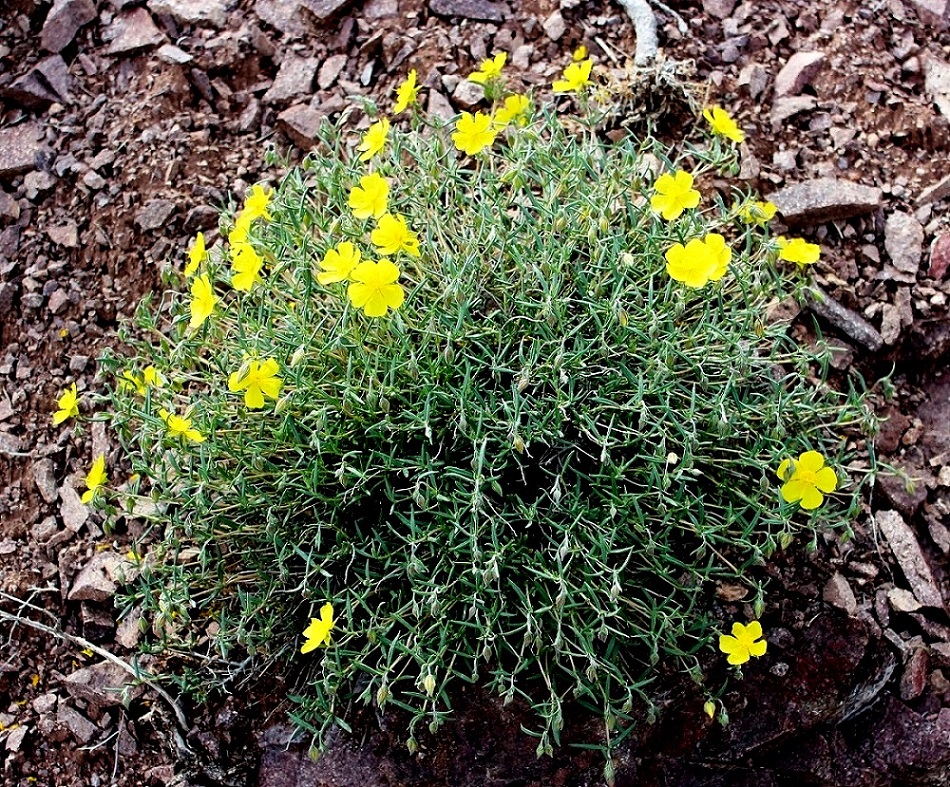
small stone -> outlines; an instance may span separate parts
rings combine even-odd
[[[792,96],[777,98],[773,103],[769,118],[773,126],[777,131],[786,120],[802,113],[814,110],[817,106],[817,99],[811,96]]]
[[[37,523],[31,530],[31,536],[37,543],[44,544],[48,542],[56,536],[60,529],[54,516],[49,516]]]
[[[904,613],[909,613],[918,611],[922,606],[911,592],[903,588],[895,587],[887,590],[887,598],[892,608],[896,611]]]
[[[57,715],[57,722],[67,728],[79,744],[86,745],[94,738],[99,729],[87,718],[71,707],[64,703],[59,708]]]
[[[877,209],[881,201],[881,190],[846,180],[831,178],[818,178],[791,185],[772,193],[769,197],[788,224],[812,225],[840,219],[844,219],[872,212]]]
[[[935,57],[928,57],[925,63],[925,89],[943,116],[950,118],[950,64]]]
[[[911,651],[906,663],[904,672],[900,682],[900,698],[906,701],[915,699],[922,694],[927,684],[929,668],[929,661],[927,649],[919,647]]]
[[[464,79],[459,82],[452,95],[452,98],[455,104],[462,107],[467,110],[472,110],[484,99],[485,95],[484,86],[466,79]]]
[[[0,219],[5,219],[12,222],[16,222],[19,218],[20,214],[20,207],[19,202],[6,192],[0,189]]]
[[[822,68],[826,59],[824,52],[796,52],[786,63],[776,77],[774,89],[776,96],[797,95],[818,73]]]
[[[157,51],[157,57],[163,62],[173,65],[183,65],[189,63],[195,58],[175,45],[169,44],[163,44]]]
[[[924,229],[918,220],[912,215],[904,212],[896,211],[887,218],[885,225],[885,248],[894,266],[900,271],[910,274],[916,274],[919,268],[924,238]]]
[[[950,232],[942,232],[935,237],[931,245],[930,252],[930,262],[928,271],[928,275],[932,278],[940,281],[944,279],[950,266]]]
[[[924,189],[920,194],[917,200],[917,204],[922,206],[930,203],[939,201],[950,195],[950,174],[941,179]]]
[[[134,8],[117,15],[102,34],[105,41],[109,42],[105,52],[109,55],[128,54],[142,50],[156,47],[165,42],[165,37],[157,27],[148,11],[144,8]]]
[[[72,42],[80,29],[97,17],[96,7],[92,0],[54,0],[53,5],[46,17],[40,37],[42,47],[51,52],[58,53]]]
[[[317,74],[317,83],[319,88],[325,90],[332,86],[336,81],[348,62],[348,57],[344,54],[336,54],[327,58],[320,68]]]
[[[427,114],[432,118],[436,118],[444,123],[450,122],[456,113],[448,98],[442,93],[435,89],[430,89],[428,97],[427,108]]]
[[[274,103],[286,101],[290,99],[311,94],[313,84],[320,62],[315,58],[306,58],[293,55],[287,55],[284,60],[273,83],[263,97],[264,103]]]
[[[488,0],[430,0],[429,5],[431,12],[441,16],[456,16],[479,21],[502,22],[509,15],[509,9],[505,4]]]
[[[219,215],[218,211],[213,207],[209,205],[198,205],[191,209],[186,216],[183,227],[186,233],[193,234],[199,231],[206,231],[218,226]],[[190,242],[190,240],[185,242],[187,246]]]
[[[93,170],[89,170],[82,176],[82,182],[89,188],[94,191],[99,191],[107,186],[107,182],[103,177]]]
[[[900,313],[896,306],[889,304],[884,304],[882,311],[882,316],[880,333],[883,340],[886,345],[893,345],[899,337],[901,332],[901,324]]]
[[[112,577],[118,573],[118,566],[123,560],[117,555],[108,551],[96,553],[92,558],[82,569],[74,580],[68,595],[68,600],[79,601],[91,601],[104,602],[112,598],[115,593],[117,586]]]
[[[0,179],[10,178],[36,168],[39,159],[46,149],[43,140],[43,132],[41,126],[37,123],[25,123],[17,126],[0,129]]]
[[[261,21],[273,27],[287,37],[292,39],[301,37],[308,33],[309,28],[303,17],[302,9],[298,3],[281,0],[257,0],[254,7],[255,14]]]
[[[154,199],[146,203],[135,216],[135,223],[139,226],[142,231],[150,231],[165,227],[171,215],[174,213],[176,205],[173,201],[164,199]]]
[[[388,19],[397,16],[399,9],[398,0],[369,0],[363,5],[362,12],[365,18],[372,20]]]
[[[794,296],[790,296],[782,300],[774,299],[766,306],[766,319],[769,324],[777,324],[775,323],[789,324],[795,320],[801,312],[801,306],[798,301]]]
[[[826,584],[823,591],[823,599],[828,603],[844,611],[850,616],[855,616],[857,612],[858,606],[855,596],[846,578],[836,571]]]
[[[63,680],[62,685],[70,695],[102,707],[114,707],[122,704],[125,685],[133,678],[123,668],[111,661],[103,661],[73,672]]]
[[[56,289],[50,296],[47,307],[51,314],[58,314],[68,307],[70,303],[69,295],[62,289]]]
[[[26,198],[30,201],[36,201],[39,196],[52,188],[56,184],[57,180],[51,173],[43,171],[37,171],[35,170],[27,173],[24,177],[24,189]]]
[[[71,485],[67,484],[59,488],[60,508],[60,514],[67,529],[72,533],[77,533],[87,521],[89,516],[89,508],[83,504],[80,496]]]
[[[46,458],[35,462],[32,467],[32,473],[34,482],[41,496],[47,504],[51,504],[55,503],[58,497],[58,489],[55,474],[55,467],[52,459]]]
[[[49,713],[55,708],[58,700],[56,693],[50,692],[41,695],[33,699],[31,706],[36,713],[41,715]]]
[[[878,512],[875,516],[875,522],[885,537],[915,596],[922,606],[939,608],[943,608],[943,600],[932,573],[913,531],[898,512],[893,510]]]
[[[285,110],[278,115],[278,123],[283,130],[294,142],[297,146],[304,150],[310,150],[315,144],[316,138],[322,124],[326,120],[326,115],[307,104],[297,104]]]
[[[143,633],[143,629],[141,624],[143,620],[143,616],[139,608],[134,608],[129,614],[120,621],[116,630],[115,637],[116,642],[121,646],[129,650],[135,650],[137,649]]]
[[[736,0],[703,0],[703,10],[709,15],[722,20],[728,18],[732,13],[736,5]]]
[[[301,0],[301,7],[320,21],[328,19],[335,14],[347,4],[350,0]]]
[[[565,33],[567,28],[566,23],[559,9],[555,11],[542,23],[542,28],[549,39],[555,42],[560,40]]]
[[[30,729],[28,724],[12,728],[9,732],[4,743],[7,752],[12,753],[19,752]]]
[[[216,27],[222,27],[226,24],[227,12],[231,3],[226,0],[148,0],[147,5],[152,12],[158,14],[167,14],[183,25],[187,25],[207,23]]]
[[[764,66],[760,63],[752,62],[745,66],[741,71],[738,78],[738,86],[746,88],[751,98],[756,99],[765,91],[768,81],[768,73]]]
[[[75,222],[70,220],[64,224],[51,226],[46,230],[48,236],[54,243],[67,248],[78,248],[79,244],[78,228]]]
[[[872,352],[876,352],[882,348],[884,344],[881,334],[866,320],[854,311],[849,309],[826,293],[815,287],[805,293],[807,303],[810,309],[853,340],[863,345]]]

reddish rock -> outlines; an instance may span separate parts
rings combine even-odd
[[[26,123],[14,127],[0,129],[0,179],[6,179],[36,168],[38,158],[45,149],[42,130],[38,123]]]
[[[51,52],[58,53],[72,42],[81,27],[95,19],[97,15],[95,4],[90,0],[55,0],[45,20],[40,39],[42,47]]]
[[[904,4],[915,11],[920,21],[926,24],[931,25],[940,30],[945,29],[950,23],[950,0],[904,0]]]
[[[900,683],[900,697],[906,701],[919,697],[923,692],[927,684],[929,665],[929,658],[925,648],[916,648],[910,653]]]
[[[280,127],[293,141],[299,147],[304,150],[310,150],[314,145],[321,124],[325,119],[325,115],[319,111],[306,104],[299,104],[290,107],[278,115],[278,122]]]
[[[930,253],[930,263],[928,274],[931,278],[938,280],[944,279],[950,266],[950,233],[944,232],[936,236],[931,246]]]
[[[157,27],[148,11],[143,8],[134,8],[117,16],[109,27],[104,31],[103,36],[109,43],[105,53],[111,55],[125,54],[156,47],[165,42],[165,37]]]
[[[776,97],[798,94],[818,73],[822,68],[826,59],[824,52],[797,52],[786,63],[776,77],[775,82],[775,93]]]

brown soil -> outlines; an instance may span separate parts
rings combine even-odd
[[[137,691],[125,706],[75,676],[103,659],[75,637],[130,660],[134,644],[111,600],[70,598],[80,571],[98,554],[127,552],[131,532],[104,533],[98,515],[80,523],[59,490],[79,483],[92,457],[112,447],[105,429],[52,428],[49,415],[58,392],[75,380],[81,392],[99,388],[95,357],[117,345],[116,330],[147,294],[161,291],[161,266],[179,264],[197,229],[214,234],[216,211],[251,183],[280,174],[263,163],[265,148],[291,146],[278,117],[289,105],[306,104],[334,117],[359,94],[385,102],[408,67],[444,95],[488,53],[509,51],[509,78],[542,90],[580,42],[608,67],[636,49],[632,26],[619,5],[601,0],[562,0],[564,32],[557,36],[554,0],[501,4],[468,0],[476,15],[504,11],[501,23],[437,15],[424,0],[377,0],[345,6],[325,21],[288,15],[293,1],[241,0],[220,20],[188,24],[139,0],[106,0],[62,49],[63,64],[26,87],[19,81],[49,56],[40,38],[52,6],[42,0],[13,0],[0,9],[0,132],[35,123],[44,136],[27,171],[0,177],[0,611],[7,644],[0,667],[0,750],[4,749],[3,782],[12,785],[443,785],[575,785],[599,783],[600,755],[564,747],[551,759],[534,759],[534,742],[518,730],[527,717],[475,692],[458,697],[459,721],[423,743],[419,756],[406,755],[398,718],[360,720],[363,737],[343,737],[322,761],[312,764],[298,747],[284,752],[286,708],[275,685],[238,687],[199,706],[180,698],[184,729],[167,703],[150,690]],[[892,386],[876,385],[874,398],[887,421],[875,449],[918,481],[912,491],[898,478],[883,479],[869,497],[848,541],[829,534],[810,549],[796,544],[761,570],[770,592],[765,622],[771,649],[724,698],[731,722],[726,728],[705,718],[701,696],[675,676],[665,677],[659,722],[639,724],[618,754],[618,785],[950,784],[950,632],[947,557],[950,552],[950,379],[943,370],[950,355],[949,286],[930,244],[949,241],[946,193],[930,201],[921,195],[948,175],[948,124],[924,83],[928,67],[950,56],[950,32],[933,14],[915,10],[947,6],[943,0],[760,0],[669,3],[688,22],[685,35],[670,16],[660,13],[660,39],[668,57],[695,60],[699,75],[748,132],[740,178],[763,193],[814,177],[836,177],[883,189],[877,209],[800,230],[824,248],[815,279],[825,290],[887,335],[884,347],[873,352],[806,311],[791,328],[801,341],[814,341],[819,330],[839,347],[834,367],[842,385],[855,372],[871,383],[894,368]],[[897,510],[928,565],[940,602],[921,605],[907,564],[871,520],[870,511]],[[341,73],[324,88],[298,87],[272,102],[267,95],[282,63],[295,53],[321,62],[341,54]],[[818,71],[794,90],[802,111],[774,122],[776,77],[794,52],[824,52]],[[923,226],[919,271],[897,269],[886,220],[897,211]],[[131,14],[156,38],[141,48],[109,55],[106,33]],[[596,724],[578,713],[566,739],[581,742],[596,734]],[[725,587],[716,613],[732,618],[749,612]],[[9,620],[11,614],[66,632],[72,641]],[[192,59],[179,65],[162,43],[175,45]],[[91,5],[90,0],[58,0],[55,7]],[[726,674],[710,659],[714,679]]]

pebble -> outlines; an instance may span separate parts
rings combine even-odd
[[[62,684],[71,696],[88,701],[102,707],[113,707],[123,704],[123,688],[132,677],[122,667],[110,661],[104,661],[78,670],[65,677]]]
[[[441,16],[456,16],[479,21],[503,22],[508,13],[508,9],[503,3],[486,0],[429,0],[429,7],[432,12]]]
[[[452,95],[453,102],[457,105],[467,110],[473,110],[485,97],[484,87],[482,85],[463,79],[457,85]]]
[[[885,344],[889,346],[895,344],[901,333],[901,323],[900,314],[897,308],[890,304],[883,304],[880,334]]]
[[[788,60],[775,78],[774,92],[777,97],[799,94],[812,80],[823,67],[826,60],[825,53],[818,51],[812,52],[797,52]]]
[[[818,178],[790,185],[767,196],[776,206],[788,224],[812,225],[869,213],[877,209],[881,201],[881,189],[874,187],[866,186],[842,179],[832,178]]]
[[[911,651],[906,663],[904,672],[900,681],[900,698],[906,701],[915,699],[921,695],[926,687],[929,669],[929,661],[927,650],[921,646]]]
[[[68,248],[78,248],[79,244],[78,228],[75,222],[70,220],[61,225],[56,225],[48,227],[46,231],[49,238],[58,245]]]
[[[81,570],[74,580],[68,595],[68,600],[79,601],[92,601],[103,602],[111,599],[117,588],[114,578],[119,572],[119,567],[122,562],[122,558],[112,552],[96,552],[92,558]]]
[[[922,606],[939,608],[943,607],[942,596],[936,584],[930,567],[925,558],[913,531],[897,511],[879,511],[875,516],[874,521],[886,539],[912,590],[915,597]]]
[[[304,150],[309,150],[313,147],[321,125],[326,118],[325,114],[313,108],[308,104],[298,104],[288,108],[278,115],[278,124],[297,146]]]
[[[756,99],[765,91],[768,81],[768,73],[764,66],[759,63],[753,62],[746,65],[740,72],[738,78],[738,86],[746,88],[751,98]]]
[[[51,459],[47,458],[33,463],[32,470],[32,474],[34,482],[41,496],[46,503],[51,504],[55,503],[58,497],[58,489],[55,474],[55,465]]]
[[[163,44],[157,51],[157,57],[163,62],[173,65],[184,65],[194,60],[193,56],[176,46],[171,44]]]
[[[914,612],[921,609],[921,605],[910,591],[903,588],[893,587],[887,591],[887,598],[892,608],[896,611],[906,613]]]
[[[40,36],[40,41],[43,48],[51,52],[59,52],[71,43],[80,29],[86,24],[96,19],[97,15],[95,4],[90,0],[54,0],[53,5],[46,17]]]
[[[856,598],[846,578],[836,571],[826,584],[823,590],[823,599],[828,603],[846,612],[850,617],[857,614],[858,606]]]
[[[542,23],[542,28],[549,39],[555,42],[559,41],[565,33],[567,28],[566,23],[559,9],[555,11]]]
[[[75,533],[79,531],[89,518],[89,508],[82,503],[80,496],[71,485],[66,484],[59,488],[60,508],[60,514],[68,531]]]
[[[716,18],[723,20],[729,17],[732,13],[736,5],[737,0],[703,0],[703,8],[704,12]]]
[[[902,272],[910,274],[916,274],[919,268],[924,240],[924,229],[918,220],[912,215],[904,212],[896,211],[887,218],[885,225],[885,248],[895,268]]]
[[[57,722],[69,730],[78,743],[84,745],[89,743],[96,735],[99,729],[89,719],[67,704],[63,703],[59,708],[57,714]]]

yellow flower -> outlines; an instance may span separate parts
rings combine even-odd
[[[186,416],[179,416],[162,408],[159,411],[159,415],[165,423],[170,435],[174,437],[183,437],[197,443],[203,442],[205,438],[198,430],[192,427],[192,419]]]
[[[778,478],[784,482],[781,488],[781,495],[785,501],[791,503],[798,502],[803,510],[813,510],[823,503],[824,495],[834,492],[837,487],[837,478],[833,469],[825,466],[825,460],[821,453],[814,451],[808,451],[801,454],[798,460],[784,459],[777,470]]]
[[[409,105],[415,103],[421,86],[417,86],[416,82],[417,78],[417,73],[414,68],[408,72],[407,78],[396,88],[397,99],[393,109],[393,114],[397,115],[404,111]]]
[[[214,312],[217,299],[214,294],[213,287],[207,275],[202,275],[192,280],[191,292],[192,298],[190,306],[191,315],[190,326],[193,329],[201,326],[208,317]]]
[[[691,239],[685,247],[679,243],[674,244],[666,253],[667,271],[671,278],[693,288],[701,288],[710,281],[718,281],[725,273],[731,258],[731,251],[722,235],[710,232],[704,239]]]
[[[322,286],[350,279],[353,271],[360,262],[361,256],[360,252],[353,243],[346,241],[341,243],[334,249],[329,249],[320,264],[322,271],[317,274],[318,281]]]
[[[401,215],[396,216],[386,213],[379,220],[377,228],[372,231],[371,240],[375,246],[378,253],[384,255],[389,255],[404,251],[408,254],[416,257],[420,256],[419,241],[414,232],[408,228],[405,218]]]
[[[464,111],[457,123],[455,132],[451,135],[456,148],[469,155],[475,155],[493,144],[497,133],[492,127],[492,120],[490,116],[480,111],[474,114]]]
[[[583,61],[587,58],[588,52],[586,45],[581,44],[576,48],[572,54],[572,60],[575,62]]]
[[[329,642],[330,632],[334,626],[333,609],[332,604],[326,602],[321,609],[319,618],[311,618],[310,623],[303,632],[303,636],[307,639],[299,651],[303,654],[309,653],[321,645]]]
[[[202,232],[198,232],[194,241],[188,253],[189,261],[184,270],[184,274],[187,278],[195,273],[200,265],[208,257],[204,237]]]
[[[530,108],[530,99],[525,95],[516,94],[509,96],[505,99],[504,106],[496,111],[493,117],[493,123],[497,126],[502,128],[512,123],[524,126],[528,122],[527,114]]]
[[[712,700],[708,700],[703,704],[703,709],[707,716],[711,719],[714,717],[716,709],[716,703]]]
[[[232,272],[231,283],[234,289],[248,293],[253,287],[255,283],[262,281],[260,274],[263,265],[263,261],[250,244],[245,242],[231,247]]]
[[[388,181],[375,172],[360,178],[360,185],[352,187],[349,197],[349,205],[357,219],[365,219],[371,216],[378,218],[386,212],[389,189]]]
[[[54,412],[52,419],[54,425],[59,425],[68,419],[79,415],[78,402],[78,396],[76,383],[72,383],[70,387],[63,390],[57,402],[58,410]]]
[[[100,455],[94,462],[85,479],[85,483],[87,487],[87,491],[83,493],[81,500],[83,504],[87,504],[93,500],[96,495],[99,488],[108,481],[108,476],[105,470],[105,459],[104,455]]]
[[[389,309],[397,310],[404,300],[404,291],[401,285],[396,283],[400,275],[400,269],[388,259],[383,258],[377,262],[363,261],[355,269],[352,274],[353,283],[349,285],[347,293],[353,306],[358,309],[362,309],[367,317],[381,317],[386,315]]]
[[[244,399],[247,407],[251,409],[259,409],[264,407],[266,397],[277,400],[282,384],[282,379],[276,376],[279,371],[279,365],[275,359],[267,359],[262,362],[254,361],[249,361],[246,368],[233,373],[229,376],[228,387],[231,392],[245,391]],[[244,371],[243,377],[240,371]]]
[[[686,208],[692,209],[698,206],[700,199],[700,193],[693,189],[693,178],[691,174],[679,169],[674,174],[664,173],[657,180],[655,184],[656,193],[651,199],[651,205],[654,211],[659,212],[665,220],[672,221],[679,217]]]
[[[714,133],[724,137],[736,143],[742,143],[745,139],[745,134],[738,126],[731,116],[723,109],[717,106],[705,109],[703,112],[703,116],[709,123]]]
[[[562,79],[554,81],[552,86],[555,93],[578,91],[591,83],[590,76],[593,64],[592,58],[576,62],[573,62],[566,67],[563,73]]]
[[[480,84],[484,84],[501,76],[502,70],[507,60],[507,53],[501,52],[493,57],[482,61],[478,70],[469,75],[468,79],[473,82]]]
[[[233,247],[248,242],[248,234],[254,217],[245,210],[240,213],[235,220],[235,223],[228,235],[228,242]]]
[[[119,387],[125,390],[133,390],[139,395],[145,397],[148,387],[154,387],[159,388],[164,385],[164,379],[160,372],[153,366],[149,365],[143,371],[142,377],[140,377],[130,370],[124,371],[119,379]]]
[[[747,625],[737,622],[732,625],[732,635],[720,635],[719,642],[719,650],[728,656],[727,660],[729,664],[737,666],[746,663],[753,656],[760,657],[766,653],[767,643],[764,639],[758,642],[762,636],[762,627],[758,621],[753,621]]]
[[[757,201],[742,208],[739,215],[742,221],[749,224],[755,224],[763,226],[769,223],[774,217],[777,211],[776,205],[770,201]]]
[[[363,137],[360,144],[357,149],[363,153],[359,156],[359,160],[365,162],[369,160],[383,149],[387,140],[390,128],[390,123],[387,118],[384,118],[371,125]]]
[[[259,184],[255,184],[249,191],[245,199],[245,203],[242,214],[251,220],[259,218],[263,218],[268,221],[272,218],[268,210],[269,203],[273,193],[272,189],[267,189]]]
[[[801,266],[813,264],[819,260],[821,251],[819,245],[810,243],[801,238],[794,238],[789,240],[784,237],[779,237],[777,241],[779,248],[779,258],[786,261],[795,263]]]

